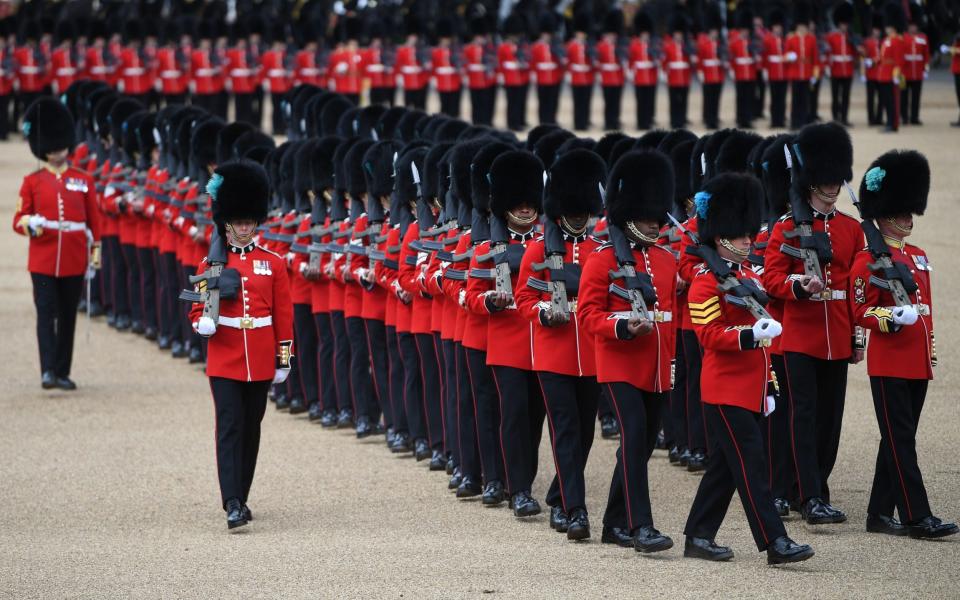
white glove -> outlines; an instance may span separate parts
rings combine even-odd
[[[290,373],[291,368],[279,368],[275,370],[275,374],[272,381],[273,384],[280,384],[284,383],[287,379]]]
[[[940,52],[943,54],[949,54],[950,52],[950,47],[945,44],[941,44],[940,48]]]
[[[918,314],[914,306],[910,305],[896,307],[892,311],[893,313],[892,318],[894,322],[899,325],[912,325],[918,320]]]
[[[872,68],[874,64],[874,62],[872,59],[868,58],[866,59],[865,59],[864,63],[867,68]]]
[[[865,75],[861,75],[859,78],[860,82],[862,83],[866,83],[867,81],[867,79]]]
[[[779,336],[782,332],[782,326],[778,321],[768,318],[762,318],[755,323],[752,328],[753,335],[755,340],[769,340]]]
[[[216,325],[210,317],[205,316],[201,316],[195,325],[196,330],[199,335],[206,337],[212,336],[216,331]]]
[[[766,401],[763,413],[763,416],[768,416],[774,412],[776,408],[776,404],[775,397],[771,395],[766,396]]]
[[[797,53],[790,51],[792,52],[787,52],[785,56],[788,61],[791,62],[796,61],[798,57]]]
[[[46,220],[43,216],[34,214],[30,216],[28,222],[28,227],[32,235],[37,236],[41,234],[43,230]]]

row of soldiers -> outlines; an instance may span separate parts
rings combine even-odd
[[[120,328],[123,309],[160,324],[159,345],[215,334],[217,326],[256,331],[280,318],[242,293],[216,322],[189,313],[176,299],[204,259],[218,226],[217,190],[234,169],[269,179],[258,243],[229,249],[241,259],[261,246],[274,258],[253,261],[250,277],[269,276],[284,265],[280,297],[292,303],[293,345],[279,338],[291,375],[277,378],[290,400],[286,407],[328,427],[353,427],[360,438],[384,433],[391,452],[409,454],[450,475],[449,487],[461,498],[478,497],[489,507],[508,502],[518,519],[542,512],[532,490],[543,426],[547,424],[557,472],[546,495],[552,527],[574,541],[591,537],[583,478],[600,403],[611,407],[621,431],[601,540],[646,552],[666,551],[674,542],[654,527],[645,470],[661,431],[671,462],[706,471],[686,525],[686,556],[727,561],[733,552],[714,541],[733,491],[738,489],[758,548],[774,563],[806,560],[813,551],[788,539],[781,519],[796,510],[812,526],[843,522],[846,514],[833,506],[828,482],[839,446],[848,365],[864,358],[864,328],[870,330],[868,364],[882,439],[867,521],[867,531],[929,539],[958,532],[932,515],[917,465],[914,436],[935,357],[928,260],[922,250],[903,241],[926,206],[930,167],[917,152],[891,152],[875,161],[860,184],[863,223],[834,207],[852,174],[853,148],[840,125],[809,125],[798,134],[768,137],[729,128],[699,138],[684,130],[650,132],[638,139],[613,133],[595,142],[554,126],[536,127],[522,144],[513,134],[404,108],[357,107],[340,95],[302,85],[291,100],[291,139],[280,145],[244,123],[228,124],[196,107],[170,106],[155,113],[95,81],[68,89],[66,104],[78,118],[62,130],[85,139],[69,160],[91,172],[48,166],[27,178],[13,226],[35,244],[60,253],[62,235],[78,234],[41,202],[33,184],[58,185],[99,205],[89,237],[105,249],[99,286]],[[231,362],[217,361],[216,376],[251,382],[251,357],[274,349],[242,339]],[[29,120],[31,148],[47,161],[57,157],[33,141],[60,121],[50,114]],[[243,519],[250,479],[242,498],[224,496],[231,527]],[[197,292],[222,285],[207,276]]]
[[[489,125],[493,121],[498,85],[505,89],[508,129],[521,130],[527,127],[527,95],[531,81],[536,85],[539,124],[556,123],[563,82],[571,85],[575,131],[589,128],[593,90],[599,83],[604,101],[604,129],[620,130],[623,88],[631,80],[636,94],[636,126],[644,131],[654,126],[657,85],[662,81],[668,88],[671,128],[687,127],[689,90],[693,79],[700,79],[703,95],[703,124],[709,129],[718,129],[721,94],[728,75],[736,87],[736,126],[748,129],[764,111],[765,89],[770,88],[770,126],[796,129],[818,119],[820,81],[830,75],[832,119],[848,126],[851,84],[858,70],[867,85],[868,122],[894,131],[900,122],[918,124],[922,84],[928,70],[931,51],[925,35],[918,30],[925,17],[920,6],[912,3],[908,20],[898,2],[874,11],[870,34],[861,40],[851,32],[852,5],[842,1],[831,14],[838,29],[824,34],[813,30],[813,15],[806,3],[796,3],[786,34],[784,14],[773,10],[766,20],[743,8],[725,23],[718,9],[709,10],[692,37],[688,18],[682,12],[671,19],[666,36],[660,36],[648,11],[637,11],[628,37],[620,10],[609,11],[599,29],[586,12],[575,15],[567,42],[558,32],[563,21],[552,11],[543,12],[533,28],[518,13],[506,18],[495,38],[487,19],[472,19],[465,44],[454,33],[460,29],[451,19],[439,19],[431,29],[436,44],[426,45],[424,28],[414,19],[405,24],[402,44],[394,46],[381,18],[346,15],[334,30],[334,40],[309,25],[298,25],[296,37],[285,22],[273,23],[267,36],[262,23],[237,20],[229,30],[216,21],[202,21],[196,28],[171,19],[160,36],[153,23],[127,22],[122,31],[109,31],[102,22],[93,22],[89,31],[76,31],[71,21],[60,21],[54,36],[44,34],[34,21],[23,26],[19,45],[7,29],[0,50],[0,103],[16,90],[24,106],[46,90],[58,94],[83,78],[102,81],[150,106],[190,102],[226,119],[232,97],[235,120],[261,126],[267,93],[272,99],[274,134],[285,134],[282,101],[295,85],[312,84],[356,99],[367,94],[371,103],[395,104],[398,86],[403,90],[403,105],[424,110],[429,86],[436,88],[444,114],[460,117],[462,89],[469,89],[472,122]],[[6,130],[7,110],[0,104],[0,133]],[[790,118],[787,122],[787,88],[790,92]]]

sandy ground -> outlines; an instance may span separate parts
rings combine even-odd
[[[206,382],[199,369],[167,357],[136,336],[113,332],[102,322],[79,322],[74,372],[80,391],[53,394],[40,390],[25,240],[9,231],[0,238],[0,321],[4,326],[0,363],[0,598],[214,597],[509,597],[802,596],[819,597],[957,597],[952,575],[960,558],[959,541],[923,542],[864,534],[865,510],[879,436],[863,366],[852,368],[839,461],[832,482],[836,503],[850,515],[848,523],[814,530],[790,518],[789,534],[816,547],[816,558],[790,568],[768,568],[753,544],[739,500],[735,498],[718,539],[738,552],[733,563],[717,565],[682,559],[682,529],[699,477],[669,466],[661,451],[651,461],[650,485],[657,526],[677,542],[676,548],[653,558],[599,544],[600,522],[616,445],[598,438],[587,469],[588,501],[594,520],[594,539],[577,545],[550,531],[546,515],[519,524],[506,508],[484,509],[476,501],[457,501],[446,489],[446,476],[387,452],[380,439],[359,442],[346,431],[331,432],[268,407],[258,472],[250,503],[257,519],[239,535],[228,535],[219,506],[213,446],[213,410]],[[957,115],[952,82],[941,74],[924,87],[923,127],[904,128],[896,137],[866,129],[861,85],[856,86],[853,115],[857,182],[872,158],[895,146],[925,151],[933,167],[933,187],[927,215],[918,222],[914,240],[927,250],[935,267],[939,365],[918,436],[921,462],[934,511],[946,519],[960,518],[960,469],[954,460],[960,420],[956,407],[960,321],[951,313],[960,290],[960,267],[953,262],[960,247],[953,220],[960,216],[953,191],[960,183],[960,131],[947,126]],[[23,143],[0,144],[0,217],[10,222],[21,177],[36,166]],[[554,468],[545,434],[535,494],[542,498]],[[729,85],[723,96],[724,119],[732,123],[733,93]],[[821,114],[828,115],[829,86],[823,92]],[[633,115],[632,93],[627,94],[623,114]],[[594,100],[594,123],[601,123],[599,95]],[[658,117],[666,118],[665,94],[662,89]],[[700,115],[695,92],[690,116]],[[570,95],[561,103],[569,121]]]

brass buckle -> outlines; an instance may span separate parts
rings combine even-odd
[[[240,329],[254,329],[254,319],[251,317],[240,317]]]

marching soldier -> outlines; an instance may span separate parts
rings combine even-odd
[[[658,234],[673,203],[674,175],[670,159],[658,151],[634,151],[623,155],[615,164],[608,180],[606,202],[609,242],[600,247],[587,263],[583,272],[580,310],[586,330],[595,336],[597,379],[605,387],[620,426],[620,445],[610,487],[601,541],[647,553],[665,551],[673,546],[673,541],[655,528],[650,504],[647,465],[656,441],[661,413],[673,383],[672,372],[674,341],[672,312],[677,276],[676,260],[670,250],[657,245]]]
[[[852,78],[855,71],[856,45],[850,33],[849,28],[853,15],[853,5],[843,1],[834,9],[833,16],[837,29],[827,34],[826,39],[829,50],[829,62],[831,85],[831,115],[833,120],[849,127],[849,104]]]
[[[237,23],[233,29],[234,45],[226,51],[226,78],[234,99],[234,118],[236,122],[248,123],[258,128],[262,125],[257,119],[257,114],[255,108],[257,90],[260,82],[259,65],[248,45],[247,32],[243,24]]]
[[[801,131],[791,148],[793,213],[775,224],[764,255],[763,285],[771,296],[784,300],[782,347],[790,392],[791,435],[792,451],[796,463],[797,489],[794,497],[804,519],[812,525],[844,522],[847,515],[831,505],[828,481],[837,457],[845,398],[848,365],[862,360],[863,351],[855,333],[847,301],[849,272],[856,252],[863,247],[863,234],[856,220],[837,210],[835,205],[843,184],[852,177],[853,148],[848,134],[839,124],[809,125]],[[795,250],[802,245],[806,251]]]
[[[37,333],[41,367],[41,384],[44,389],[74,390],[77,386],[70,378],[76,317],[85,277],[93,277],[89,271],[100,268],[100,238],[99,215],[93,178],[86,172],[67,164],[67,156],[76,144],[74,122],[66,107],[53,98],[40,98],[24,112],[23,127],[31,151],[44,166],[24,178],[13,222],[13,231],[30,238],[28,264],[33,286],[34,303],[37,311]]]
[[[625,58],[621,41],[621,36],[623,32],[623,13],[619,10],[611,10],[605,17],[603,37],[596,44],[597,64],[600,74],[600,80],[604,101],[604,129],[610,131],[620,129],[620,119],[622,96],[625,79],[623,65]]]
[[[636,100],[637,128],[641,130],[646,130],[653,127],[655,111],[657,82],[658,77],[657,64],[659,57],[659,49],[652,38],[653,28],[653,22],[648,12],[643,10],[637,12],[634,21],[634,36],[628,49],[630,66],[633,72],[633,79]]]
[[[559,97],[564,71],[564,61],[562,46],[555,33],[558,26],[556,13],[547,9],[540,15],[540,39],[531,47],[531,65],[536,81],[538,101],[538,124],[555,124],[559,101]]]
[[[74,45],[76,33],[70,21],[63,21],[57,24],[57,35],[58,45],[51,54],[51,88],[54,95],[59,95],[65,93],[72,83],[78,79],[81,74],[81,57]]]
[[[687,108],[691,75],[691,53],[688,47],[687,33],[689,28],[687,20],[683,15],[677,14],[672,17],[670,37],[666,38],[663,45],[662,62],[662,70],[665,75],[668,88],[671,128],[678,129],[687,127]]]
[[[589,15],[583,11],[575,14],[573,26],[574,34],[572,39],[567,42],[566,49],[567,62],[566,66],[573,95],[574,127],[575,131],[584,131],[590,127],[591,102],[595,77],[594,70],[594,50],[590,44],[589,36],[592,26]]]
[[[202,301],[193,304],[190,319],[194,329],[208,340],[208,359],[206,369],[215,405],[217,462],[222,502],[230,529],[246,525],[253,518],[247,503],[256,465],[260,439],[260,428],[271,383],[283,383],[289,374],[293,347],[292,305],[286,266],[283,258],[257,245],[255,239],[257,225],[266,219],[269,190],[266,174],[261,166],[251,161],[234,161],[217,167],[206,186],[213,201],[213,216],[219,237],[206,258],[199,263],[198,272],[212,275],[213,269],[222,270],[217,282],[219,305],[214,310],[210,296],[213,282],[205,279],[196,285]]]
[[[905,124],[918,125],[922,124],[919,118],[920,101],[923,82],[926,78],[929,70],[930,50],[929,43],[926,35],[918,29],[925,17],[923,8],[920,4],[910,3],[907,31],[903,36],[903,73],[906,84],[900,91],[900,102],[901,122]]]
[[[715,540],[733,494],[737,490],[758,550],[767,552],[768,565],[805,561],[815,554],[810,546],[798,544],[789,538],[778,514],[765,475],[766,470],[758,414],[768,415],[776,408],[772,383],[768,346],[783,330],[781,324],[768,316],[757,316],[745,307],[732,304],[718,289],[718,280],[731,280],[762,310],[763,289],[756,274],[741,265],[748,255],[752,238],[759,232],[763,208],[763,190],[754,178],[742,174],[724,173],[710,180],[695,198],[703,260],[689,290],[691,317],[703,351],[702,396],[711,445],[709,465],[696,494],[684,530],[686,537],[684,556],[714,561],[728,561],[734,556],[732,549],[717,544]]]
[[[334,91],[351,101],[355,105],[359,105],[365,67],[363,63],[363,55],[359,49],[358,42],[361,31],[361,24],[357,17],[351,17],[346,20],[344,29],[345,41],[338,49],[331,54],[329,61],[329,71]]]
[[[145,106],[149,106],[151,97],[154,91],[155,71],[155,66],[143,47],[143,31],[138,21],[128,21],[125,26],[125,35],[127,43],[120,53],[118,67],[120,76],[117,85],[118,91],[138,101]]]
[[[865,174],[860,186],[860,210],[863,218],[872,221],[874,236],[856,256],[851,272],[852,307],[856,323],[869,331],[867,367],[881,439],[868,509],[866,531],[894,535],[907,535],[920,539],[933,539],[955,534],[960,530],[956,524],[943,522],[932,514],[919,466],[915,439],[928,385],[937,361],[933,327],[930,262],[923,250],[904,241],[912,234],[915,215],[922,215],[926,208],[930,177],[929,166],[925,157],[914,151],[890,151],[875,160]],[[890,272],[876,273],[872,266],[883,258],[902,270],[899,281],[887,279],[890,289],[882,289],[873,282],[875,278],[889,276]],[[903,524],[892,517],[895,506]],[[903,296],[893,292],[897,288],[903,291]]]
[[[781,128],[786,126],[786,94],[788,81],[786,72],[783,30],[783,14],[779,11],[772,11],[770,15],[770,30],[763,36],[763,50],[762,57],[763,67],[770,89],[770,112],[772,128]]]
[[[219,114],[219,108],[220,96],[224,88],[224,75],[222,71],[218,53],[213,44],[216,24],[205,20],[200,25],[200,41],[198,46],[191,51],[191,91],[192,101],[212,114]],[[220,118],[226,118],[225,114]]]
[[[719,129],[719,109],[726,69],[725,60],[728,49],[720,42],[720,30],[723,24],[718,9],[714,8],[709,11],[707,17],[706,31],[698,34],[696,44],[696,53],[694,59],[697,69],[697,74],[702,86],[703,98],[703,121],[706,129]]]

